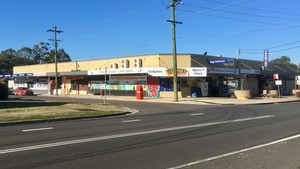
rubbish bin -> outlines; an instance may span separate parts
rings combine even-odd
[[[141,86],[137,86],[136,91],[136,96],[137,100],[142,100],[143,98],[143,87]]]
[[[300,92],[296,92],[295,95],[297,98],[300,98]]]

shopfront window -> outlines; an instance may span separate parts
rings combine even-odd
[[[168,77],[166,78],[160,78],[160,91],[173,91],[173,77]],[[177,78],[177,82],[178,90],[180,90],[180,78]],[[186,82],[188,81],[184,82],[184,83],[188,83]]]

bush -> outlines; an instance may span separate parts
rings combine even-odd
[[[9,90],[8,92],[8,88],[5,84],[1,84],[0,82],[0,100],[7,100],[8,98]]]

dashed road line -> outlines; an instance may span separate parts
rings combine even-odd
[[[140,122],[142,120],[138,119],[133,119],[135,120],[127,120],[121,122],[123,123],[127,123]]]
[[[268,115],[264,116],[260,116],[248,118],[232,120],[214,122],[206,123],[181,126],[152,130],[136,132],[119,134],[105,136],[86,138],[73,140],[57,142],[51,143],[34,145],[30,146],[21,147],[6,149],[0,150],[0,155],[4,154],[20,152],[26,151],[33,150],[48,148],[61,146],[78,144],[105,140],[121,138],[150,134],[153,134],[165,132],[175,131],[187,129],[197,128],[215,125],[223,124],[227,124],[240,122],[256,120],[270,118],[275,117],[272,115]]]
[[[204,115],[204,113],[192,113],[194,114],[190,114],[190,116],[197,116]]]
[[[48,130],[52,130],[55,128],[51,127],[47,127],[49,128],[41,128],[29,129],[25,129],[21,131],[23,132],[30,132],[39,131]]]

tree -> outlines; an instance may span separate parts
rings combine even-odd
[[[3,74],[11,74],[13,71],[13,66],[15,59],[16,61],[15,56],[15,51],[12,49],[8,49],[6,50],[1,52],[0,55],[1,68],[0,73]]]
[[[57,62],[70,62],[71,60],[70,56],[63,50],[65,49],[59,49],[57,52]],[[53,50],[52,49],[47,60],[49,64],[50,63],[54,63],[55,61],[55,51]]]
[[[54,63],[55,61],[54,56],[54,50],[50,48],[50,44],[48,43],[41,42],[38,44],[33,46],[33,48],[25,47],[21,48],[20,50],[16,51],[13,49],[8,49],[0,53],[0,74],[12,74],[13,72],[13,68],[14,66],[27,65],[37,64],[50,63]],[[71,59],[69,55],[63,50],[65,49],[59,49],[57,52],[57,62],[67,62],[71,61]]]
[[[40,63],[40,64],[44,63],[48,63],[49,57],[48,59],[50,52],[50,44],[48,43],[41,42],[37,45],[34,45],[33,50],[32,48],[34,55],[33,59],[35,63]]]
[[[291,64],[291,61],[290,63],[291,59],[287,56],[281,56],[281,58],[277,58],[270,61],[272,63],[289,64]]]

